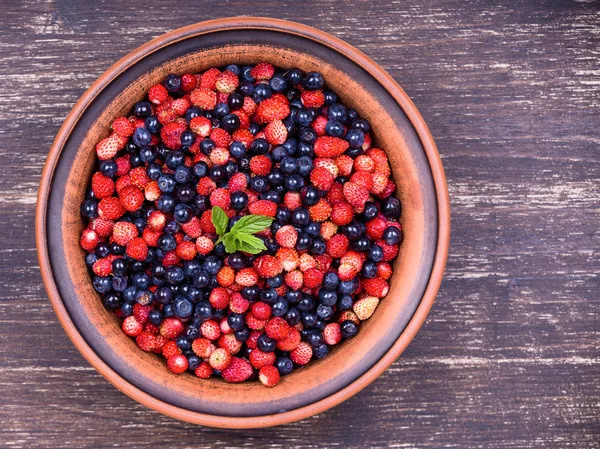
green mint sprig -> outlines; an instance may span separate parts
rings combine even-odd
[[[274,219],[270,217],[261,215],[248,215],[243,217],[233,225],[229,232],[226,232],[229,221],[228,217],[222,208],[215,206],[212,210],[212,214],[211,219],[219,238],[215,244],[215,246],[221,242],[223,242],[226,252],[231,254],[237,251],[241,251],[253,254],[257,254],[266,249],[264,242],[253,234],[260,232],[270,226]]]

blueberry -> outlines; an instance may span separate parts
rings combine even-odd
[[[286,174],[290,174],[295,173],[298,169],[298,164],[296,159],[292,157],[288,156],[287,156],[282,159],[282,160],[280,164],[280,168],[282,172]]]
[[[227,101],[228,107],[229,105],[230,110],[238,110],[242,108],[244,103],[244,96],[242,93],[236,92],[232,92],[228,97]],[[238,121],[239,123],[239,119],[238,117]]]
[[[342,227],[342,233],[346,235],[351,241],[357,240],[361,235],[362,234],[360,226],[357,222],[352,222]]]
[[[369,251],[368,257],[371,261],[375,262],[379,262],[383,259],[384,255],[383,249],[379,245],[375,244],[374,243]]]
[[[298,239],[296,245],[296,249],[299,251],[304,251],[308,250],[311,246],[313,242],[312,238],[308,235],[306,233],[303,233],[299,234]]]
[[[250,334],[250,330],[246,327],[243,327],[242,329],[234,331],[235,338],[240,342],[245,343],[248,339]]]
[[[172,151],[167,154],[167,156],[165,160],[166,165],[172,170],[174,170],[181,165],[183,165],[185,156],[183,152],[181,151]]]
[[[299,303],[302,298],[302,292],[298,291],[290,291],[286,293],[285,298],[289,304],[295,304]]]
[[[156,154],[151,147],[146,146],[140,150],[140,157],[141,159],[145,164],[150,164],[154,162],[156,160],[157,156]],[[156,164],[152,164],[153,165],[160,169],[160,168],[161,167]],[[148,172],[148,165],[147,165],[146,170],[147,174]],[[157,179],[159,175],[154,179],[155,180]]]
[[[333,291],[337,288],[340,283],[340,281],[338,275],[334,272],[327,272],[323,279],[323,287],[325,290],[329,290]]]
[[[312,158],[308,156],[302,156],[297,159],[298,168],[298,172],[300,175],[305,177],[310,175],[311,170],[312,172],[313,165]]]
[[[244,254],[237,252],[227,257],[227,261],[230,267],[234,269],[235,270],[239,270],[246,267],[247,265],[247,258]]]
[[[287,151],[286,151],[285,147],[281,146],[276,146],[271,152],[271,157],[272,161],[276,163],[282,161],[284,157],[288,155]]]
[[[96,261],[98,260],[98,256],[94,253],[87,253],[85,257],[85,262],[87,266],[91,268]]]
[[[212,180],[216,181],[220,181],[224,179],[225,175],[224,168],[220,165],[214,165],[209,171],[209,176]]]
[[[130,303],[121,303],[120,309],[121,315],[125,317],[129,316],[133,314],[133,305]]]
[[[241,330],[245,325],[245,319],[243,314],[233,313],[229,313],[227,320],[229,327],[235,331],[237,330]]]
[[[194,200],[194,205],[198,214],[200,214],[205,211],[208,210],[209,205],[209,201],[207,197],[202,195],[197,195]]]
[[[231,194],[230,197],[231,202],[231,206],[234,210],[239,211],[243,210],[247,205],[248,203],[248,195],[244,192],[240,191],[236,191]]]
[[[287,82],[284,76],[283,76],[279,74],[275,74],[269,81],[269,85],[273,92],[282,92],[286,90],[287,88]]]
[[[181,335],[177,337],[176,342],[177,346],[183,351],[187,351],[191,349],[191,342],[184,336],[186,335]]]
[[[309,311],[313,309],[315,304],[313,299],[311,295],[307,295],[302,297],[302,299],[298,302],[297,309],[302,312],[304,312]]]
[[[289,83],[293,85],[298,85],[301,81],[302,83],[303,76],[302,72],[300,69],[296,68],[292,68],[285,73],[285,78]]]
[[[100,242],[96,247],[95,252],[98,257],[102,258],[108,256],[110,253],[110,248],[107,243]]]
[[[323,240],[319,238],[315,238],[312,245],[310,249],[310,253],[313,255],[321,255],[325,253],[326,249],[326,244]]]
[[[275,190],[269,190],[259,195],[259,199],[272,201],[273,202],[277,204],[281,203],[281,194]]]
[[[291,222],[296,225],[304,227],[308,225],[310,221],[310,216],[308,211],[305,207],[301,207],[292,211],[291,218]]]
[[[241,94],[245,96],[252,96],[252,95],[254,91],[254,86],[251,82],[243,81],[239,83],[238,89]]]
[[[133,141],[138,147],[142,147],[146,146],[150,144],[152,138],[151,134],[148,130],[143,127],[137,127],[133,135]]]
[[[301,316],[301,319],[303,327],[308,329],[309,328],[313,327],[318,319],[317,315],[313,313],[309,312],[303,312]]]
[[[314,155],[313,145],[305,142],[301,142],[298,144],[297,151],[297,155],[300,157],[306,156],[307,157],[311,157],[311,159]]]
[[[252,154],[259,155],[267,154],[269,150],[269,144],[266,139],[261,138],[260,138],[253,140],[253,141],[250,145],[250,151]]]
[[[284,376],[290,373],[293,369],[293,363],[289,357],[285,356],[281,356],[276,359],[275,366],[279,372],[280,376]]]
[[[158,239],[158,247],[162,250],[166,252],[172,251],[176,249],[177,243],[174,237],[171,235],[167,233],[163,233]]]
[[[317,138],[317,135],[315,131],[311,127],[307,127],[302,129],[299,133],[299,138],[301,142],[307,143],[311,144],[315,142]]]
[[[199,107],[195,106],[191,106],[191,107],[187,109],[184,116],[188,123],[194,118],[197,117],[202,116],[202,111]]]
[[[116,175],[118,168],[116,163],[112,160],[101,161],[99,168],[101,173],[109,177],[113,177]]]
[[[307,332],[306,341],[307,343],[314,348],[315,348],[323,344],[323,337],[322,333],[317,330],[310,330]]]
[[[169,92],[172,93],[177,92],[180,90],[181,86],[181,79],[178,75],[174,74],[168,74],[164,81],[164,85]]]
[[[213,316],[213,311],[212,307],[209,302],[205,301],[200,301],[195,307],[194,313],[200,320],[205,321],[210,320]]]
[[[326,125],[325,130],[327,134],[328,135],[334,137],[340,138],[344,136],[344,131],[345,133],[344,127],[342,123],[336,120],[329,120]]]
[[[371,242],[369,238],[365,236],[361,236],[351,244],[351,247],[355,250],[361,252],[366,252],[370,250],[371,246]]]
[[[365,133],[369,132],[371,128],[369,122],[366,120],[359,118],[357,118],[352,121],[352,127],[353,129],[357,129],[363,131],[363,133]]]
[[[246,152],[246,150],[245,145],[238,141],[233,141],[229,146],[229,151],[231,156],[235,158],[239,158],[243,156]]]
[[[106,309],[111,310],[116,310],[120,306],[122,302],[122,298],[116,293],[107,293],[109,294],[104,295],[102,299],[103,304]]]
[[[318,294],[318,298],[321,304],[327,305],[328,306],[332,306],[336,304],[337,300],[337,293],[334,291],[329,290],[321,289]]]
[[[396,220],[400,217],[402,209],[400,201],[396,198],[392,197],[388,197],[383,203],[381,207],[381,211],[385,217],[392,219],[396,219]]]
[[[318,72],[308,72],[305,76],[303,80],[303,85],[306,89],[311,90],[317,90],[322,88],[324,84],[324,79],[322,75]]]
[[[261,334],[258,339],[257,341],[257,345],[258,349],[264,352],[274,352],[276,348],[276,340],[273,339],[269,337],[265,334]]]
[[[377,266],[375,262],[369,260],[364,263],[364,264],[361,270],[361,273],[364,278],[371,279],[376,277],[377,275]]]
[[[190,168],[183,165],[182,165],[178,167],[177,167],[173,175],[173,177],[176,182],[176,183],[183,184],[190,182],[192,174]]]
[[[278,298],[278,294],[274,288],[270,287],[271,288],[263,288],[260,293],[260,300],[270,305],[274,305]]]
[[[337,120],[341,122],[345,121],[348,115],[347,110],[345,106],[339,103],[335,103],[330,105],[328,109],[327,115],[330,120]]]
[[[201,270],[201,266],[200,262],[196,259],[189,261],[184,261],[184,272],[186,276],[186,277],[190,277],[190,278],[196,275]]]
[[[354,302],[352,297],[348,294],[344,294],[339,296],[337,304],[337,308],[342,311],[350,310],[352,307]]]
[[[130,286],[123,291],[122,296],[124,301],[129,303],[133,303],[135,301],[135,297],[137,293],[137,289],[133,286]]]
[[[312,111],[308,109],[302,108],[303,109],[299,109],[295,117],[295,122],[299,125],[305,127],[309,126],[313,120],[314,119],[314,115]]]
[[[341,331],[342,337],[346,339],[354,337],[358,332],[358,326],[352,321],[348,320],[341,322]]]
[[[127,271],[127,264],[126,264],[124,259],[122,258],[115,258],[117,259],[113,260],[112,265],[113,274],[119,276],[125,275]]]
[[[198,356],[194,355],[189,355],[191,356],[187,357],[188,361],[188,368],[190,371],[194,371],[199,367],[202,362],[200,358]]]
[[[403,234],[401,230],[394,226],[390,226],[385,230],[383,234],[383,238],[386,243],[390,245],[394,245],[400,243],[401,239],[402,241]]]
[[[260,83],[254,86],[254,90],[252,94],[252,98],[256,103],[260,103],[261,101],[271,97],[273,93],[272,89],[268,84],[264,83]]]
[[[244,287],[241,291],[242,296],[246,299],[250,301],[255,301],[259,298],[260,290],[257,286],[254,286],[250,287]]]
[[[187,130],[181,133],[180,140],[181,144],[185,147],[187,146],[187,147],[191,146],[195,142],[196,136],[192,131]]]
[[[170,193],[174,191],[177,183],[173,175],[169,174],[162,174],[158,179],[158,186],[161,191],[161,192]]]
[[[326,357],[328,354],[329,348],[327,344],[324,343],[313,349],[313,353],[316,358],[319,359]]]
[[[366,221],[368,221],[374,218],[378,215],[379,211],[377,206],[375,202],[367,201],[363,212],[362,214]]]
[[[290,213],[289,209],[284,206],[281,206],[277,209],[275,219],[278,223],[285,224],[289,222],[291,215],[291,211]]]
[[[256,135],[262,128],[259,124],[255,123],[252,122],[248,128],[249,131],[254,135]]]
[[[130,164],[132,168],[134,168],[139,167],[144,165],[144,163],[139,154],[132,154],[130,157]]]
[[[133,108],[133,114],[137,117],[141,118],[145,118],[151,114],[152,105],[148,102],[143,101],[135,104]]]
[[[176,317],[183,319],[189,318],[192,314],[194,307],[192,303],[186,298],[181,296],[175,298],[173,305],[173,312]]]
[[[232,133],[240,127],[240,121],[239,117],[235,114],[227,114],[222,118],[221,123],[221,127],[227,131],[227,132]]]
[[[192,341],[200,337],[200,333],[199,328],[198,326],[190,325],[189,324],[186,328],[185,335],[188,340]]]
[[[277,317],[281,317],[285,315],[288,311],[289,306],[287,302],[283,299],[278,299],[272,307],[272,315]]]
[[[341,281],[338,288],[338,291],[343,294],[351,295],[358,287],[358,282],[355,277],[354,279],[347,281]]]
[[[284,319],[292,326],[294,326],[300,322],[301,316],[299,311],[295,308],[289,308],[288,312],[285,314]]]
[[[154,293],[151,291],[147,289],[142,289],[144,290],[138,290],[135,296],[135,301],[140,304],[146,306],[144,305],[148,305],[152,303],[154,299]]]
[[[251,178],[250,183],[250,188],[256,192],[258,193],[262,193],[268,190],[269,189],[269,185],[266,178],[262,176],[255,176]]]
[[[166,280],[171,284],[178,284],[182,282],[185,276],[183,271],[180,267],[174,266],[172,266],[166,269]]]
[[[282,185],[285,181],[285,177],[283,173],[280,169],[276,168],[274,168],[267,176],[267,181],[271,186],[275,186]]]
[[[345,140],[349,143],[350,148],[357,149],[361,148],[364,142],[364,132],[358,129],[349,129],[345,136]],[[340,135],[336,137],[341,137]],[[332,135],[334,134],[329,134]]]
[[[111,286],[112,284],[112,289],[117,292],[123,292],[127,287],[128,281],[126,276],[123,276],[116,275],[112,277],[112,279]]]
[[[281,274],[267,279],[266,282],[267,286],[274,288],[278,288],[282,286],[284,283],[284,279],[282,275]]]
[[[239,65],[234,64],[230,64],[225,67],[225,70],[229,71],[238,76],[241,74],[241,69]]]
[[[312,206],[318,203],[320,196],[318,189],[311,185],[307,185],[301,192],[301,200],[304,206]]]
[[[196,193],[193,187],[189,184],[184,184],[186,185],[181,185],[177,190],[177,199],[182,202],[184,203],[188,203],[192,202],[195,198],[196,197]]]
[[[80,213],[83,217],[88,219],[92,219],[98,216],[97,209],[97,202],[93,200],[89,199],[83,201],[80,207]]]
[[[204,154],[208,156],[216,146],[214,142],[210,139],[206,138],[207,139],[203,139],[200,143],[200,151]]]
[[[328,90],[324,90],[325,105],[330,105],[337,102],[338,98],[336,93],[335,95],[335,92]]]

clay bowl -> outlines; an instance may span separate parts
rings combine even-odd
[[[63,124],[50,151],[42,177],[37,205],[36,228],[37,246],[44,283],[54,310],[68,335],[85,358],[109,381],[127,395],[153,409],[184,421],[215,427],[246,428],[271,426],[306,418],[336,405],[360,391],[377,377],[401,354],[423,323],[440,285],[449,246],[449,199],[443,169],[432,136],[417,109],[405,93],[384,70],[355,48],[321,31],[286,21],[255,18],[234,18],[206,22],[186,27],[152,40],[120,60],[99,78],[79,100]],[[371,122],[376,145],[388,151],[403,208],[402,221],[405,237],[395,266],[390,292],[371,319],[364,323],[357,337],[338,346],[328,356],[290,374],[275,388],[267,389],[258,382],[228,384],[219,379],[199,380],[190,374],[172,375],[159,356],[139,351],[134,341],[123,334],[115,316],[104,309],[93,288],[78,241],[82,226],[79,207],[95,163],[95,143],[108,134],[108,127],[115,117],[126,114],[147,89],[170,73],[196,72],[230,63],[256,63],[262,59],[284,68],[296,66],[306,71],[317,70],[323,73],[327,84],[348,104]]]

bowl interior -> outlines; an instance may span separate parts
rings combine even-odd
[[[384,355],[402,333],[418,305],[427,286],[435,255],[437,239],[437,207],[434,185],[426,156],[417,134],[401,108],[380,83],[350,59],[334,49],[305,37],[271,30],[236,29],[205,34],[194,34],[153,51],[108,82],[80,116],[63,148],[53,174],[46,220],[46,240],[53,277],[65,307],[77,330],[97,355],[118,375],[155,398],[190,411],[223,416],[262,416],[291,410],[313,403],[338,391],[362,375]],[[228,384],[218,379],[200,380],[190,374],[176,375],[169,373],[161,357],[140,351],[133,340],[123,334],[115,316],[104,309],[90,279],[78,241],[82,227],[79,206],[95,165],[95,143],[108,134],[109,126],[115,117],[128,113],[133,104],[143,97],[148,88],[169,73],[196,72],[230,63],[254,63],[264,60],[283,68],[298,67],[306,71],[315,70],[322,72],[329,87],[372,124],[375,146],[385,149],[389,156],[403,209],[401,222],[406,236],[395,264],[390,293],[381,303],[375,314],[362,326],[358,336],[334,349],[326,359],[315,361],[285,377],[277,387],[268,390],[259,383]]]

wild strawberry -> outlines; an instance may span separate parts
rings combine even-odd
[[[378,217],[366,222],[366,234],[372,241],[376,241],[382,238],[384,231],[388,228],[387,223],[385,219]]]
[[[192,74],[187,73],[182,75],[181,76],[181,89],[185,92],[191,92],[196,86],[197,82],[196,77]]]
[[[331,214],[331,221],[339,226],[343,226],[348,224],[352,221],[354,214],[353,209],[351,205],[345,201],[341,201],[334,204]]]
[[[354,171],[363,171],[372,172],[375,168],[375,164],[373,160],[367,155],[358,155],[354,161]]]
[[[226,350],[229,354],[234,355],[238,353],[241,350],[243,343],[237,340],[237,339],[233,333],[230,333],[225,335],[221,335],[218,340],[218,346]]]
[[[346,252],[348,248],[349,244],[349,239],[345,235],[341,234],[336,234],[329,239],[326,243],[326,249],[327,253],[333,258],[339,258],[343,256]]]
[[[354,161],[350,156],[346,155],[340,155],[335,161],[339,171],[339,175],[344,176],[349,176],[352,172]]]
[[[160,326],[160,334],[164,336],[165,338],[169,339],[173,339],[179,336],[183,332],[184,326],[182,322],[177,318],[173,317],[169,317],[164,319]]]
[[[251,97],[247,96],[245,97],[244,98],[244,102],[241,110],[246,114],[251,117],[256,111],[258,105],[257,104]]]
[[[119,177],[115,183],[115,189],[118,194],[122,189],[131,185],[132,185],[131,179],[129,175],[124,175],[126,176]]]
[[[139,303],[135,303],[133,307],[133,315],[140,324],[152,324],[148,322],[149,315],[152,307],[148,305],[143,305]],[[149,328],[144,330],[149,331]],[[156,333],[158,332],[153,332]]]
[[[91,228],[97,233],[99,237],[107,237],[111,235],[114,227],[114,222],[110,220],[106,220],[101,218],[95,218],[91,224]]]
[[[284,205],[291,211],[292,211],[302,206],[302,202],[300,193],[296,192],[287,192],[284,197]]]
[[[274,352],[265,352],[255,349],[250,352],[249,359],[250,362],[253,367],[259,369],[265,366],[269,366],[275,364],[276,356]]]
[[[146,173],[145,167],[136,167],[131,170],[129,174],[129,178],[131,179],[131,183],[138,188],[143,189],[150,181]]]
[[[249,287],[255,285],[258,281],[258,274],[254,268],[243,268],[237,272],[235,278],[235,282],[240,285],[245,287]]]
[[[251,330],[248,338],[246,341],[246,346],[250,349],[256,349],[257,347],[257,342],[259,338],[263,333],[261,330]],[[264,330],[264,325],[263,328]]]
[[[311,126],[314,130],[316,132],[317,136],[321,136],[326,135],[326,126],[328,122],[327,118],[323,116],[318,116],[312,121]]]
[[[250,169],[254,174],[264,176],[268,175],[271,170],[272,164],[271,159],[264,155],[258,155],[253,157],[250,161]]]
[[[329,240],[332,236],[336,234],[338,230],[338,226],[334,223],[330,221],[327,221],[323,223],[322,224],[320,233],[324,240]]]
[[[368,295],[377,297],[378,298],[384,298],[388,294],[389,290],[389,284],[385,280],[378,278],[373,278],[371,279],[364,279],[362,283],[363,288]]]
[[[351,280],[357,276],[360,270],[353,265],[349,263],[341,263],[338,269],[338,273],[339,279],[343,281],[347,281]]]
[[[374,166],[374,170],[383,174],[389,177],[391,173],[388,160],[386,153],[382,150],[378,148],[372,148],[367,151],[366,155],[373,160]]]
[[[324,167],[315,167],[310,174],[310,178],[311,182],[314,186],[320,190],[328,191],[333,185],[334,177],[328,169]]]
[[[213,250],[214,246],[214,245],[213,241],[209,238],[205,236],[201,236],[196,239],[196,248],[199,254],[203,255],[207,255],[208,254]]]
[[[195,244],[191,241],[186,241],[184,240],[178,244],[175,251],[180,260],[193,260],[197,254],[197,250]]]
[[[115,190],[115,186],[113,180],[99,172],[97,172],[92,176],[91,187],[93,192],[97,199],[102,199],[111,196]]]
[[[251,214],[258,215],[263,215],[271,217],[275,217],[277,209],[277,205],[275,202],[267,200],[259,200],[247,206]]]
[[[215,234],[216,230],[213,223],[212,222],[212,209],[208,210],[207,210],[201,215],[200,220],[200,226],[203,232],[204,233],[211,234]]]
[[[148,254],[148,247],[146,243],[143,238],[137,237],[127,243],[126,250],[127,255],[136,260],[141,261],[145,260]]]
[[[267,321],[265,320],[261,320],[250,314],[246,314],[246,323],[249,329],[251,329],[257,331],[263,330],[265,326]]]
[[[304,90],[301,94],[300,99],[301,97],[302,104],[307,108],[319,108],[324,105],[325,98],[324,94],[322,90]]]
[[[111,127],[114,132],[120,136],[126,138],[130,137],[134,133],[134,128],[130,121],[125,117],[119,117],[113,121]]]
[[[377,243],[383,250],[384,255],[382,261],[384,262],[388,262],[392,260],[397,256],[399,251],[399,248],[398,244],[392,245],[390,245],[383,240],[378,240]]]
[[[149,352],[153,351],[157,345],[157,341],[156,336],[150,333],[144,331],[139,334],[136,338],[136,343],[138,347],[144,351]]]
[[[190,100],[194,106],[197,106],[205,110],[210,110],[214,109],[217,103],[217,95],[214,91],[204,88],[194,89],[190,94]]]
[[[288,132],[286,127],[281,120],[273,120],[264,128],[265,137],[268,142],[273,145],[279,145],[283,144],[287,140]]]
[[[260,276],[264,278],[268,278],[276,276],[283,271],[283,267],[280,261],[276,257],[269,255],[258,256],[253,265],[256,270]]]
[[[216,279],[220,286],[225,287],[229,287],[234,283],[235,279],[235,272],[231,267],[225,266],[217,273]]]
[[[249,301],[244,298],[239,292],[235,292],[230,295],[230,299],[229,308],[231,312],[241,314],[245,313],[249,309],[250,305]]]
[[[206,379],[211,377],[213,373],[213,370],[207,362],[202,362],[195,370],[194,372],[195,376],[196,376],[201,379]]]
[[[96,232],[90,229],[84,229],[81,236],[80,241],[80,245],[84,250],[89,251],[93,251],[99,242],[98,236]]]
[[[109,197],[101,200],[98,205],[98,215],[102,218],[108,220],[116,220],[120,218],[126,211],[122,204],[117,198],[113,197]]]
[[[259,379],[261,383],[267,387],[273,387],[279,383],[280,379],[280,374],[277,368],[271,365],[263,367],[259,369]]]
[[[300,271],[304,272],[308,270],[308,269],[315,268],[316,266],[316,259],[307,253],[305,253],[300,256],[299,265],[299,267]]]
[[[323,333],[324,342],[329,345],[337,345],[341,341],[342,337],[340,326],[338,323],[330,323],[325,326]]]
[[[314,161],[314,167],[322,167],[327,169],[333,176],[335,179],[339,174],[339,168],[338,168],[336,163],[333,159],[329,158],[316,158]]]
[[[387,280],[391,279],[392,273],[392,268],[390,264],[386,262],[380,262],[377,266],[377,276],[382,279]]]
[[[171,357],[182,353],[181,349],[178,346],[175,340],[169,340],[162,346],[162,350],[161,351],[163,356],[167,359]]]
[[[149,215],[147,220],[147,224],[149,228],[155,231],[161,231],[163,230],[167,220],[165,215],[162,211],[154,210]]]
[[[372,144],[372,140],[371,136],[369,132],[368,132],[364,134],[364,139],[363,143],[360,148],[364,151],[368,151],[371,148]]]
[[[309,208],[310,217],[313,221],[317,222],[321,222],[325,221],[329,218],[332,211],[332,207],[325,199],[321,198],[317,203]]]
[[[191,131],[192,131],[199,136],[204,137],[208,137],[212,129],[212,124],[210,120],[203,116],[199,116],[191,119],[189,126]]]
[[[344,200],[343,190],[343,186],[340,182],[335,182],[327,194],[327,199],[331,204],[335,204],[339,202]]]
[[[293,290],[299,290],[303,285],[303,274],[300,270],[295,270],[287,273],[284,278],[285,284]]]
[[[353,310],[361,321],[363,321],[371,317],[375,310],[379,304],[379,299],[374,296],[366,296],[356,302],[353,306]]]
[[[252,315],[260,320],[268,320],[271,316],[271,310],[272,310],[271,306],[261,301],[258,301],[252,305]]]
[[[157,200],[160,196],[162,192],[160,190],[157,181],[151,181],[145,186],[144,191],[144,198],[148,201],[153,202]]]
[[[350,181],[364,188],[369,192],[373,189],[373,179],[371,174],[367,171],[362,170],[356,172],[351,175]]]
[[[231,136],[224,129],[220,128],[213,128],[210,134],[210,139],[214,141],[215,145],[222,148],[227,148],[231,141]]]
[[[367,189],[355,183],[351,182],[348,182],[343,185],[343,191],[344,197],[353,207],[358,208],[363,208],[369,196]]]
[[[232,383],[237,383],[242,382],[248,379],[253,373],[252,365],[248,362],[243,359],[235,357],[232,357],[231,363],[229,365],[226,369],[222,371],[221,375],[223,379],[227,382]]]
[[[202,336],[207,339],[213,341],[217,340],[221,334],[220,326],[217,322],[211,319],[206,321],[201,324],[200,328]]]
[[[298,347],[301,341],[301,335],[299,330],[294,327],[290,327],[287,336],[277,342],[277,348],[283,351],[291,351]]]
[[[177,265],[179,264],[180,260],[177,255],[175,251],[168,251],[164,256],[162,262],[162,266],[167,267]]]
[[[386,185],[386,186],[383,191],[378,196],[378,197],[383,199],[388,197],[393,193],[395,192],[396,188],[396,184],[390,179],[388,179]]]
[[[290,359],[296,364],[301,366],[307,364],[311,359],[313,354],[313,350],[309,344],[305,342],[301,342],[290,354]]]
[[[165,102],[169,98],[169,94],[166,88],[162,84],[158,84],[151,87],[148,92],[148,98],[150,102],[154,104],[159,105]]]
[[[272,317],[267,323],[265,327],[265,331],[268,336],[276,340],[280,340],[286,338],[289,332],[290,328],[289,324],[281,317]]]
[[[299,257],[297,253],[294,249],[290,248],[281,248],[277,251],[276,256],[279,260],[281,262],[282,266],[285,271],[291,271],[297,268],[299,264]]]
[[[303,273],[303,278],[304,286],[308,288],[314,288],[318,287],[322,283],[324,275],[323,273],[315,268],[310,268]]]
[[[246,174],[242,173],[236,173],[229,179],[228,184],[228,188],[230,192],[241,191],[245,191],[247,187],[248,181]]]
[[[260,102],[257,107],[254,118],[257,123],[261,124],[265,124],[275,120],[283,120],[290,114],[290,110],[287,99],[274,96],[271,97]]]
[[[115,159],[115,163],[117,164],[117,170],[116,175],[117,177],[121,177],[127,174],[131,169],[130,159],[130,155],[124,155],[126,156],[119,157]]]
[[[177,117],[177,116],[173,110],[169,108],[165,109],[164,109],[157,112],[157,118],[159,122],[163,126],[173,122]]]
[[[144,200],[144,194],[137,186],[132,185],[126,187],[119,192],[119,198],[123,206],[127,211],[134,212],[138,210],[143,204]]]
[[[246,145],[248,145],[252,142],[253,138],[252,133],[245,133],[249,127],[251,123],[250,118],[243,110],[238,109],[230,112],[235,115],[239,118],[240,124],[238,130],[232,136],[233,140],[237,140],[240,141]],[[252,136],[249,141],[247,139]]]
[[[228,306],[229,302],[229,293],[224,287],[218,287],[213,289],[210,293],[209,297],[209,301],[213,308],[221,310],[224,309]],[[227,267],[228,268],[231,270],[231,268]]]
[[[323,137],[318,137],[314,144],[314,152],[317,157],[322,157],[335,158],[343,154],[349,147],[349,143],[345,140],[340,138],[328,136],[321,136]]]
[[[341,324],[345,321],[351,321],[357,325],[361,324],[360,323],[360,320],[354,311],[350,310],[349,310],[341,312],[341,313],[337,322]]]
[[[222,370],[226,369],[230,364],[232,360],[232,356],[226,349],[222,348],[218,348],[212,352],[209,359],[208,363],[213,369]]]
[[[174,355],[167,360],[168,369],[172,372],[176,374],[180,374],[184,372],[188,369],[188,362],[187,358],[183,355]]]
[[[206,196],[210,195],[216,188],[216,184],[213,180],[208,177],[204,177],[200,179],[196,185],[196,189],[197,193],[201,195]]]
[[[154,231],[147,227],[147,228],[144,229],[142,233],[142,237],[146,243],[149,247],[157,247],[158,245],[158,240],[162,234],[161,231]]]
[[[326,254],[322,254],[324,255],[319,255],[315,256],[316,265],[315,268],[324,273],[327,273],[329,270],[333,261],[333,259],[328,255]]]
[[[169,148],[174,150],[178,150],[182,148],[181,139],[181,134],[186,130],[186,126],[177,122],[172,122],[163,126],[160,132],[160,135],[163,143]]]
[[[278,243],[281,247],[288,248],[294,248],[297,242],[298,236],[298,232],[292,225],[286,225],[277,230],[275,237]]]
[[[210,195],[210,202],[213,207],[216,206],[220,207],[225,210],[229,208],[231,204],[230,199],[230,194],[228,190],[224,188],[216,188]]]
[[[270,80],[275,73],[275,69],[273,65],[269,63],[265,62],[260,62],[250,70],[250,75],[258,81]]]
[[[202,74],[199,84],[199,87],[204,89],[215,90],[216,86],[216,82],[221,73],[217,68],[210,68]]]
[[[108,160],[114,158],[118,151],[122,149],[125,144],[121,140],[120,136],[115,132],[108,137],[101,140],[96,146],[96,151],[97,155],[100,160]]]
[[[205,359],[209,358],[215,348],[212,342],[206,338],[198,338],[192,342],[192,351],[199,357]]]
[[[211,162],[215,165],[224,165],[229,159],[230,155],[228,150],[224,148],[218,147],[214,149],[211,152],[209,157]]]
[[[239,84],[238,77],[233,73],[227,70],[220,74],[217,78],[215,82],[215,87],[217,91],[225,93],[230,93],[236,90]]]
[[[111,261],[107,258],[101,258],[103,259],[99,259],[94,263],[92,268],[94,273],[98,276],[107,276],[111,274],[112,272],[112,265]]]
[[[372,186],[370,190],[371,194],[380,195],[385,192],[388,185],[388,181],[390,181],[388,177],[382,173],[378,172],[374,172],[372,175]]]

